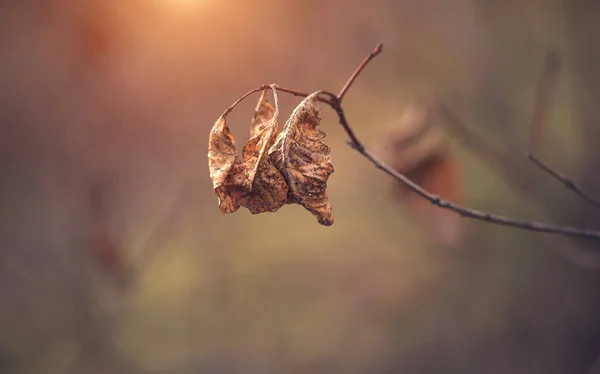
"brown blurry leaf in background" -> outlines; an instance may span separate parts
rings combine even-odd
[[[94,263],[100,268],[106,271],[115,283],[114,284],[122,287],[126,287],[128,283],[130,274],[127,267],[127,254],[123,245],[119,241],[117,237],[111,233],[110,226],[111,217],[109,213],[110,209],[109,205],[114,191],[113,179],[109,176],[90,178],[89,193],[90,210],[92,222],[91,229],[88,235],[88,245],[91,251],[91,256]]]
[[[326,134],[318,128],[320,121],[320,109],[317,99],[318,91],[305,98],[293,111],[282,132],[269,152],[270,158],[289,183],[290,189],[288,197],[290,203],[294,202],[303,206],[317,217],[319,223],[328,226],[333,224],[332,207],[328,200],[327,187],[327,180],[334,171],[331,161],[331,149],[322,141]]]
[[[385,141],[388,149],[387,156],[392,167],[425,189],[439,195],[443,199],[458,203],[462,201],[462,188],[460,184],[459,163],[449,146],[447,135],[441,125],[432,106],[425,101],[417,101],[408,106],[403,115],[393,123],[391,131],[385,135]],[[394,183],[395,194],[398,199],[409,208],[419,224],[426,230],[435,241],[452,246],[459,244],[462,237],[462,219],[452,212],[439,209],[423,199],[412,193],[398,183]]]
[[[120,45],[118,19],[119,15],[114,12],[114,9],[110,1],[100,1],[95,0],[91,1],[81,2],[80,7],[74,7],[77,9],[74,21],[75,25],[76,48],[79,53],[83,67],[89,69],[98,69],[106,59],[111,56],[117,54],[122,50]]]

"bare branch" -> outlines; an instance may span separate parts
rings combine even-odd
[[[357,138],[347,120],[339,98],[343,96],[350,85],[371,60],[382,51],[382,46],[380,43],[370,55],[363,61],[359,67],[351,77],[338,96],[338,100],[332,100],[332,107],[338,115],[340,123],[349,135],[350,139],[349,144],[357,151],[370,161],[375,166],[401,183],[410,190],[435,205],[441,208],[453,211],[461,216],[480,220],[501,225],[532,231],[561,234],[569,236],[593,239],[600,239],[600,231],[588,230],[565,226],[554,225],[538,222],[521,220],[479,211],[463,207],[441,199],[436,195],[430,193],[403,175],[384,163],[366,149]]]

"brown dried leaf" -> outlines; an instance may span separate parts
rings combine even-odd
[[[243,206],[247,207],[252,214],[256,214],[264,212],[275,212],[288,202],[288,185],[286,180],[283,175],[279,172],[268,158],[266,158],[258,164],[258,170],[252,186],[251,192],[246,196],[246,200]]]
[[[332,207],[328,200],[328,195],[326,190],[328,178],[334,171],[330,158],[331,149],[322,141],[326,134],[318,128],[320,121],[320,110],[317,99],[318,91],[308,96],[294,109],[283,130],[269,151],[269,156],[273,163],[285,178],[289,186],[288,203],[299,203],[316,216],[320,224],[328,226],[333,224]]]
[[[266,99],[266,91],[263,91],[255,109],[251,124],[250,139],[244,147],[242,152],[244,160],[252,166],[249,172],[249,180],[251,187],[254,180],[260,164],[264,158],[268,158],[267,151],[274,143],[278,129],[278,110],[273,107]]]
[[[268,211],[273,212],[277,210],[286,203],[288,191],[287,183],[282,175],[272,164],[267,155],[267,151],[274,142],[278,127],[277,118],[278,110],[267,101],[263,92],[256,109],[251,128],[251,138],[243,149],[243,163],[236,154],[234,140],[226,124],[226,120],[223,115],[214,125],[209,138],[209,168],[214,190],[219,199],[219,207],[223,213],[232,213],[236,211],[242,206],[247,207],[251,213],[255,214]]]
[[[270,121],[274,121],[274,131],[276,133],[278,129],[278,124],[277,120],[278,115],[278,111],[266,98],[266,91],[262,91],[261,97],[260,97],[255,110],[251,123],[251,128],[250,133],[251,139],[263,131],[268,127],[273,125]],[[271,146],[275,139],[271,139],[269,147]]]
[[[209,150],[208,152],[210,176],[213,182],[213,188],[217,188],[224,183],[229,173],[231,168],[236,161],[237,157],[235,149],[235,141],[227,125],[225,116],[221,116],[215,123],[210,133],[209,140]]]
[[[268,156],[268,150],[274,144],[278,128],[278,108],[271,105],[265,98],[266,91],[263,91],[256,108],[251,125],[251,137],[243,150],[243,156],[250,168],[248,175],[251,185],[251,190],[244,204],[253,215],[264,212],[274,212],[287,203],[288,185],[284,177],[272,163]]]
[[[219,199],[219,206],[222,212],[227,213],[236,212],[240,205],[236,202],[239,197],[241,190],[243,192],[244,178],[235,178],[235,174],[241,175],[239,168],[240,162],[235,150],[235,141],[227,125],[226,116],[222,115],[215,123],[210,133],[208,150],[209,170],[215,192]],[[236,181],[240,185],[235,185]]]

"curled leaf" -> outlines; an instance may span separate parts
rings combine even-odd
[[[320,110],[317,98],[319,93],[317,92],[308,96],[295,108],[282,131],[269,151],[270,158],[275,166],[285,178],[289,186],[288,199],[290,203],[299,203],[316,216],[320,224],[328,226],[333,223],[332,207],[328,200],[328,195],[326,190],[328,177],[334,172],[330,157],[331,150],[324,142],[325,133],[318,128],[320,121]]]
[[[239,159],[235,149],[235,141],[227,126],[225,115],[221,116],[214,125],[209,138],[209,150],[208,154],[210,174],[215,192],[219,199],[219,207],[223,213],[232,213],[236,211],[242,206],[247,207],[251,213],[255,214],[267,211],[274,212],[286,203],[288,188],[286,180],[272,164],[267,155],[267,150],[274,142],[278,126],[277,119],[278,111],[276,98],[274,107],[266,100],[263,92],[257,106],[251,128],[251,138],[245,146],[242,153],[243,161]]]
[[[255,109],[251,124],[250,139],[244,147],[242,152],[244,160],[250,164],[251,168],[249,171],[250,186],[254,180],[259,167],[264,158],[268,158],[267,150],[271,147],[275,140],[278,129],[278,109],[274,108],[266,99],[266,91],[263,91]]]
[[[235,141],[227,125],[226,118],[223,114],[215,123],[210,133],[209,140],[209,150],[208,152],[210,176],[213,182],[213,188],[216,189],[224,183],[233,165],[236,161],[237,157],[235,149]]]
[[[209,161],[209,170],[215,192],[219,199],[219,207],[225,213],[231,213],[236,211],[240,205],[236,202],[237,198],[243,190],[244,183],[243,178],[235,178],[235,174],[240,174],[240,161],[237,156],[235,149],[235,141],[227,125],[226,116],[223,115],[218,118],[210,132],[209,141],[208,157]],[[236,187],[235,182],[241,183]]]
[[[251,123],[250,135],[252,139],[247,143],[251,143],[253,139],[263,131],[269,130],[269,126],[276,133],[278,129],[278,108],[275,108],[266,98],[266,91],[262,91],[262,93],[257,104]],[[269,148],[275,140],[271,139]]]
[[[318,128],[320,120],[320,111],[317,98],[318,92],[310,95],[298,105],[289,118],[283,131],[277,137],[278,125],[278,106],[275,86],[270,86],[274,94],[274,105],[268,102],[264,90],[259,100],[251,123],[250,138],[242,150],[241,160],[236,153],[234,140],[227,126],[226,116],[247,94],[240,99],[219,118],[213,127],[209,140],[209,167],[215,193],[219,198],[219,207],[223,213],[233,213],[243,205],[253,214],[276,211],[285,204],[297,203],[303,206],[317,217],[319,223],[329,226],[334,222],[326,190],[328,177],[334,172],[330,159],[330,148],[322,141],[326,134]]]
[[[287,203],[288,197],[288,184],[284,177],[267,158],[262,162],[258,164],[258,170],[252,186],[252,191],[246,197],[245,205],[252,214],[256,214],[264,212],[274,212]]]
[[[250,169],[247,174],[251,184],[251,190],[246,199],[245,205],[253,215],[264,212],[274,212],[287,203],[288,187],[287,181],[272,163],[268,156],[268,149],[274,144],[278,128],[278,112],[277,101],[275,108],[265,98],[266,91],[263,91],[256,108],[251,125],[251,137],[243,150],[243,156]]]

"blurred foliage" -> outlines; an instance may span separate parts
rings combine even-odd
[[[451,250],[432,243],[405,207],[393,199],[391,180],[349,149],[334,114],[324,110],[322,123],[335,170],[328,183],[336,224],[322,228],[300,206],[285,206],[278,213],[253,216],[243,209],[234,215],[221,215],[208,175],[206,152],[209,129],[222,111],[247,90],[272,81],[304,91],[337,90],[364,56],[381,40],[385,52],[370,65],[345,99],[348,118],[367,146],[380,149],[383,132],[413,98],[439,92],[480,134],[521,162],[536,82],[547,48],[555,48],[571,57],[568,24],[576,23],[585,7],[565,16],[561,1],[379,0],[275,1],[156,0],[152,1],[51,0],[4,3],[0,18],[2,54],[0,74],[2,191],[0,286],[0,372],[13,373],[395,373],[400,372],[583,373],[599,350],[598,275],[578,268],[551,251],[539,235],[466,221],[468,235],[463,248]],[[583,172],[594,142],[581,135],[571,60],[561,77],[544,140],[544,156],[561,170]],[[454,141],[452,146],[463,166],[466,205],[503,214],[528,216],[522,198],[463,145]],[[133,277],[128,287],[117,287],[112,273],[95,262],[87,237],[95,222],[87,191],[95,180],[109,180],[105,223]],[[580,220],[581,203],[532,167],[536,191],[561,224]],[[254,103],[249,99],[230,116],[232,132],[240,145],[245,141]],[[281,113],[289,113],[300,99],[282,97]],[[587,216],[586,226],[594,227],[598,216]]]

